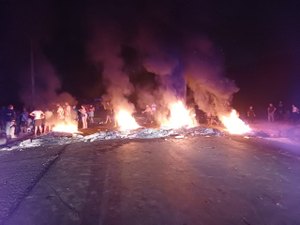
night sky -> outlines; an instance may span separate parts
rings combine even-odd
[[[0,105],[11,103],[19,104],[22,100],[19,96],[30,89],[30,50],[33,49],[36,76],[44,77],[40,73],[49,73],[49,67],[58,79],[52,86],[58,92],[66,91],[78,99],[100,97],[105,91],[105,82],[102,81],[101,66],[90,59],[88,52],[96,32],[105,32],[107,27],[115,29],[120,36],[122,43],[122,51],[121,56],[125,63],[126,68],[131,77],[132,82],[141,82],[151,80],[151,76],[142,69],[139,63],[139,56],[134,47],[139,28],[145,30],[165,44],[164,48],[171,52],[176,51],[174,47],[180,44],[190,36],[200,36],[210,40],[223,64],[224,76],[234,81],[240,90],[234,95],[233,102],[234,106],[243,110],[250,105],[257,107],[265,107],[267,103],[282,100],[287,104],[294,102],[300,107],[300,25],[299,2],[284,1],[281,5],[270,1],[201,1],[197,0],[127,1],[118,0],[102,1],[63,1],[38,0],[34,1],[0,0]],[[46,70],[39,69],[41,64],[48,66]],[[45,84],[36,82],[42,87],[52,80]]]

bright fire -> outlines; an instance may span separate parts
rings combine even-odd
[[[120,130],[132,130],[136,129],[140,127],[137,122],[136,122],[134,118],[129,111],[124,110],[120,110],[116,115],[116,120]]]
[[[195,115],[188,109],[186,107],[182,101],[178,101],[174,103],[171,103],[169,106],[170,114],[169,118],[165,121],[162,122],[162,126],[164,127],[176,129],[180,128],[185,127],[189,128],[197,126],[197,121],[196,123]]]
[[[77,123],[66,123],[63,122],[55,124],[53,128],[52,127],[52,131],[57,132],[73,133],[78,132]]]
[[[221,116],[220,119],[223,124],[226,128],[227,131],[231,134],[244,134],[250,132],[251,130],[250,126],[245,123],[240,119],[238,114],[236,110],[233,109],[228,116]]]

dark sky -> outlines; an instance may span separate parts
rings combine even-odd
[[[35,67],[41,61],[40,57],[52,66],[61,82],[61,91],[66,91],[78,98],[87,98],[101,95],[103,91],[103,85],[99,72],[98,65],[91,63],[86,50],[92,34],[93,27],[98,26],[101,33],[101,24],[107,26],[111,24],[119,29],[125,46],[124,59],[130,64],[130,59],[135,57],[130,48],[138,29],[142,26],[154,32],[161,39],[174,45],[187,36],[200,35],[209,38],[214,44],[224,62],[224,76],[235,81],[240,90],[234,97],[233,103],[243,108],[250,104],[259,105],[264,105],[271,101],[276,103],[280,100],[287,102],[295,101],[300,106],[300,25],[299,2],[285,1],[281,4],[270,1],[206,1],[194,0],[128,1],[122,0],[98,1],[62,1],[38,0],[32,1],[0,0],[0,104],[6,104],[20,101],[20,95],[25,87],[30,87],[30,42],[35,55]]]

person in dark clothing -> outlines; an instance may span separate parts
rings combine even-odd
[[[274,116],[276,109],[272,103],[270,103],[267,109],[268,117],[268,121],[270,122],[274,122]]]
[[[106,119],[104,123],[106,124],[111,123],[113,122],[114,118],[114,113],[113,108],[110,102],[108,101],[104,102],[103,103],[103,107],[106,113]]]
[[[277,110],[277,119],[280,121],[282,121],[284,118],[285,111],[284,106],[282,101],[279,101],[279,102]]]
[[[256,116],[253,106],[250,106],[247,112],[247,117],[249,122],[252,123],[254,122]]]
[[[20,114],[19,118],[20,128],[20,132],[23,133],[27,133],[28,126],[28,122],[29,114],[27,110],[25,109],[27,108],[23,108],[23,112]]]
[[[6,134],[8,138],[13,138],[17,137],[15,135],[16,117],[16,111],[15,113],[13,105],[9,105],[5,111],[4,115],[6,126]]]
[[[5,119],[5,115],[6,107],[2,106],[0,110],[0,130],[5,132],[5,126],[6,128]]]

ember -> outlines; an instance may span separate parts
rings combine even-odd
[[[225,116],[224,115],[220,117],[221,122],[222,122],[226,129],[230,134],[237,134],[239,135],[247,133],[251,131],[251,128],[239,118],[239,116],[236,110],[233,109],[230,113],[229,115]]]
[[[164,127],[176,129],[180,128],[185,127],[189,128],[197,126],[197,121],[196,123],[195,115],[188,109],[186,107],[182,101],[178,101],[174,103],[169,104],[170,116],[167,120],[163,121],[162,122],[162,127]]]
[[[130,113],[130,112],[123,109],[118,112],[117,113],[115,117],[116,117],[116,121],[118,125],[120,130],[122,131],[127,130],[132,130],[136,129],[140,127],[139,125],[134,118]]]

